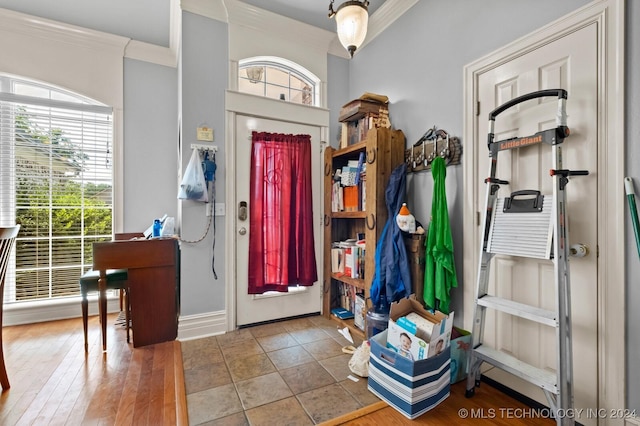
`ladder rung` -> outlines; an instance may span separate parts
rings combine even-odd
[[[478,305],[493,309],[543,324],[553,327],[557,327],[558,325],[557,316],[555,312],[532,306],[499,297],[489,295],[485,295],[477,300]]]
[[[542,388],[547,391],[557,395],[557,378],[555,373],[542,369],[536,367],[522,361],[509,354],[481,345],[473,350],[476,357],[490,364],[500,368],[529,382]]]

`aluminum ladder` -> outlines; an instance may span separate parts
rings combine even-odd
[[[576,423],[571,416],[574,401],[572,354],[569,254],[565,190],[569,176],[587,175],[589,171],[573,171],[562,168],[562,143],[569,134],[569,129],[566,125],[566,106],[567,92],[561,88],[534,92],[515,98],[497,108],[489,114],[488,148],[490,155],[490,175],[486,180],[486,204],[483,223],[483,237],[476,289],[472,335],[473,342],[467,366],[468,372],[466,396],[471,398],[480,382],[481,373],[480,368],[483,362],[490,364],[542,388],[558,425],[567,425]],[[556,310],[551,311],[487,294],[491,260],[496,253],[527,258],[550,259],[554,263]],[[484,340],[485,317],[488,308],[556,328],[557,344],[557,366],[555,374],[524,362],[511,355],[485,345]],[[540,143],[551,145],[553,166],[550,171],[553,181],[553,196],[545,196],[534,190],[517,191],[504,198],[497,198],[500,185],[509,183],[496,177],[498,152],[513,149]],[[558,107],[555,128],[541,131],[531,136],[513,138],[494,142],[495,118],[507,109],[526,101],[546,96],[558,96]]]

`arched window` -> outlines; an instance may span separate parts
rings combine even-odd
[[[51,299],[79,295],[78,279],[92,265],[92,243],[111,239],[113,228],[113,127],[112,108],[72,92],[42,83],[0,74],[0,225],[20,224],[21,228],[16,242],[15,261],[10,264],[5,290],[5,303]]]
[[[305,105],[319,106],[319,92],[320,80],[312,73],[295,63],[282,58],[274,57],[254,57],[239,61],[238,84],[238,90],[242,92]]]

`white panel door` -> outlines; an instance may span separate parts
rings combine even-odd
[[[321,286],[320,281],[309,287],[290,287],[288,293],[270,292],[260,295],[248,295],[248,257],[250,230],[249,211],[245,221],[239,219],[236,206],[235,229],[237,242],[236,247],[236,324],[240,326],[317,312],[321,312]],[[322,272],[321,227],[320,216],[322,195],[320,167],[321,162],[320,153],[320,127],[247,116],[237,114],[235,131],[236,139],[236,199],[238,203],[245,201],[250,210],[249,187],[251,148],[251,135],[252,131],[292,134],[311,134],[312,152],[312,184],[314,217],[318,217],[314,222],[315,250],[319,280]]]
[[[479,137],[475,146],[479,153],[487,152],[478,156],[476,187],[478,204],[475,211],[484,211],[486,187],[483,180],[489,175],[489,161],[486,140],[489,112],[512,98],[539,90],[562,88],[568,91],[567,110],[570,135],[563,144],[563,168],[589,171],[591,175],[572,177],[566,188],[570,244],[584,243],[592,250],[586,258],[570,258],[573,336],[575,408],[597,408],[597,319],[598,306],[597,291],[597,161],[597,77],[596,24],[591,24],[480,75],[478,82],[480,111],[477,121]],[[503,255],[494,257],[491,267],[489,294],[555,311],[554,270],[552,261],[517,258]],[[484,344],[509,353],[530,364],[554,371],[556,367],[556,332],[553,328],[487,309]],[[539,144],[499,153],[497,178],[509,181],[510,185],[502,185],[498,196],[502,198],[517,190],[536,189],[547,195],[552,195],[552,179],[548,173],[553,165],[550,145]],[[496,118],[495,141],[515,136],[526,136],[556,126],[557,97],[547,97],[525,102],[502,113]],[[484,374],[546,405],[547,401],[540,389],[496,368],[492,368]],[[580,418],[581,423],[590,424],[590,419]]]

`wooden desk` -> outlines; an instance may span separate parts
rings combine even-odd
[[[93,269],[100,271],[99,287],[102,297],[105,290],[105,269],[128,269],[129,298],[131,310],[131,322],[134,347],[142,346],[174,340],[177,336],[179,308],[179,274],[180,256],[178,240],[169,238],[148,239],[93,243]],[[106,319],[106,298],[100,297],[100,319],[104,325]],[[103,334],[103,349],[106,349],[106,336]]]

